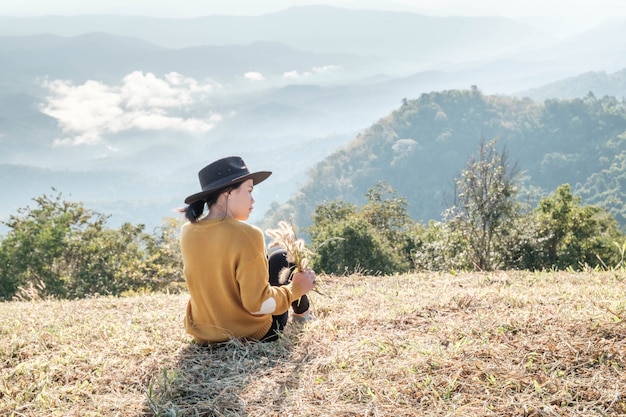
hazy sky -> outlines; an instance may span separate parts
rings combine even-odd
[[[111,86],[94,80],[79,84],[62,80],[45,80],[43,85],[49,93],[42,107],[43,112],[57,119],[63,133],[53,142],[61,147],[100,143],[109,135],[131,130],[166,130],[199,133],[208,132],[226,116],[210,112],[210,98],[216,86],[173,73],[158,77],[153,74],[135,71]],[[294,5],[318,4],[323,1],[297,0],[50,0],[0,0],[0,15],[15,16],[108,14],[182,18],[220,14],[243,15],[256,15],[279,11]],[[387,1],[337,0],[325,3],[343,7],[413,11],[433,15],[532,17],[560,18],[577,24],[573,28],[586,27],[606,18],[626,15],[625,0],[392,0]],[[204,118],[186,114],[179,110],[185,107],[206,109]],[[251,68],[243,77],[253,82],[263,82],[264,76]],[[295,77],[301,74],[284,73],[283,77]],[[319,72],[333,68],[318,68]]]
[[[17,16],[30,16],[50,14],[67,15],[92,14],[104,14],[139,15],[181,18],[217,14],[254,15],[278,11],[294,5],[318,4],[322,3],[351,8],[366,8],[400,10],[411,10],[427,14],[444,15],[527,17],[541,16],[583,23],[594,23],[604,19],[619,16],[626,16],[626,3],[622,0],[440,0],[320,0],[316,1],[306,0],[108,0],[104,1],[82,0],[0,0],[0,15]]]

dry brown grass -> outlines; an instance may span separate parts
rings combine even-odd
[[[0,414],[20,416],[138,416],[142,415],[183,416],[580,416],[626,415],[626,272],[556,273],[424,274],[383,277],[360,276],[324,278],[324,288],[332,297],[312,296],[319,321],[290,326],[282,340],[273,344],[231,342],[215,349],[196,346],[181,329],[186,295],[158,295],[124,299],[100,298],[77,301],[12,302],[0,304]]]

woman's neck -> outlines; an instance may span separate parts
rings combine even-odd
[[[206,217],[208,219],[219,219],[230,218],[233,216],[228,209],[227,204],[222,204],[219,200],[209,208],[209,211]]]
[[[219,219],[232,218],[232,215],[226,211],[216,210],[212,210],[207,214],[206,219]]]

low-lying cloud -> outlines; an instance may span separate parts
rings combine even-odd
[[[208,100],[214,89],[212,83],[200,83],[196,80],[173,72],[160,78],[151,73],[136,71],[124,77],[120,85],[108,85],[101,82],[91,80],[80,85],[64,80],[45,80],[42,84],[50,93],[41,107],[42,112],[58,120],[59,125],[64,133],[64,137],[55,139],[54,145],[84,145],[101,143],[105,135],[118,133],[135,129],[142,130],[168,130],[192,133],[202,133],[211,130],[221,119],[221,115],[212,113],[208,108]],[[197,112],[206,115],[198,117]]]
[[[250,71],[251,72],[247,72],[244,74],[244,78],[254,81],[261,81],[265,80],[265,78],[260,72]]]
[[[328,66],[313,67],[310,71],[306,71],[301,73],[295,70],[291,71],[287,71],[282,74],[283,78],[294,79],[313,76],[313,75],[326,73],[337,70],[339,67],[335,65],[326,65]]]

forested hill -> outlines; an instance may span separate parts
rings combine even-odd
[[[576,76],[553,82],[531,89],[519,92],[514,95],[524,97],[529,97],[536,100],[544,100],[554,98],[567,99],[586,96],[590,90],[597,96],[612,95],[618,97],[626,97],[626,68],[622,70],[610,73],[603,71],[597,71],[587,72]]]
[[[511,163],[516,163],[522,174],[519,184],[526,191],[519,194],[534,203],[542,196],[550,194],[561,184],[569,183],[575,193],[582,197],[583,203],[602,206],[610,210],[622,227],[626,226],[626,103],[610,96],[598,98],[591,93],[580,99],[535,101],[525,98],[484,95],[475,86],[468,90],[451,90],[420,95],[418,99],[404,100],[399,108],[367,129],[344,148],[334,153],[314,167],[297,193],[281,206],[275,205],[266,216],[266,224],[274,224],[278,220],[293,218],[302,229],[311,224],[311,214],[319,203],[338,199],[359,204],[364,202],[366,192],[380,180],[385,181],[407,200],[411,217],[418,221],[439,220],[454,190],[454,182],[481,141],[498,138],[498,148],[507,150]]]

